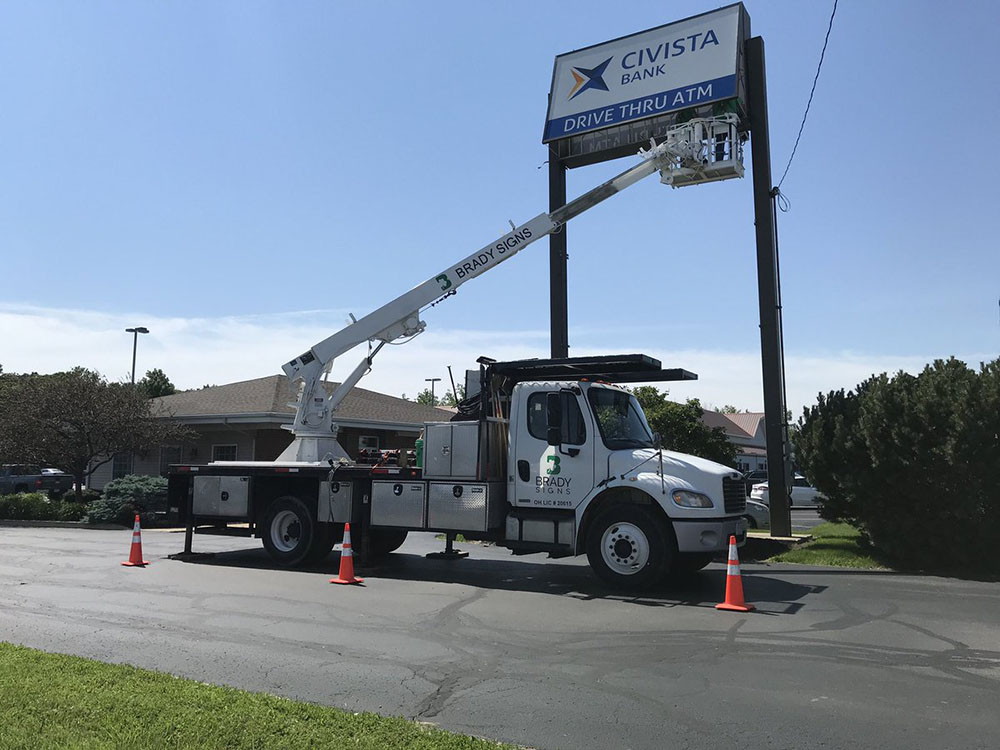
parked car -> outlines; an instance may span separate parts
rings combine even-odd
[[[60,495],[70,490],[74,484],[72,476],[58,469],[42,469],[35,465],[15,464],[0,465],[0,495],[24,492],[47,492],[52,495]]]
[[[824,498],[816,489],[812,487],[804,476],[796,474],[793,478],[793,485],[791,489],[790,503],[791,507],[809,507],[814,506],[822,502]],[[769,506],[769,491],[767,483],[760,483],[754,485],[751,491],[751,499]]]
[[[748,529],[766,529],[770,528],[770,517],[769,506],[755,500],[749,499],[746,503],[746,510],[744,517],[746,520]]]
[[[43,482],[41,470],[37,466],[18,464],[5,464],[0,467],[0,494],[43,491]]]
[[[765,483],[768,478],[767,470],[755,470],[746,472],[743,476],[743,481],[745,486],[746,494],[749,497],[754,484]]]
[[[53,495],[62,495],[72,490],[74,485],[74,479],[71,475],[57,468],[41,468],[42,482],[42,489]]]

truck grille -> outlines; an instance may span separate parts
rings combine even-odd
[[[723,492],[724,506],[726,513],[733,514],[743,514],[746,510],[746,493],[745,486],[742,480],[736,479],[732,479],[727,477],[723,479]]]

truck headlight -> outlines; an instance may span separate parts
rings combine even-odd
[[[698,508],[713,508],[714,504],[709,496],[700,493],[684,490],[675,490],[672,494],[673,502],[681,507]]]

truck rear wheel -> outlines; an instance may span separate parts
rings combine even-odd
[[[298,498],[291,496],[277,498],[268,508],[262,523],[262,535],[263,545],[272,559],[281,566],[295,566],[305,561],[316,540],[317,524],[304,504]]]
[[[675,542],[667,524],[650,508],[641,505],[617,504],[602,511],[590,526],[585,543],[589,564],[596,575],[606,583],[615,588],[632,590],[648,588],[659,582],[670,568],[675,556]]]
[[[306,557],[306,563],[320,563],[329,555],[335,544],[340,543],[343,538],[344,525],[335,523],[317,523],[313,544]]]

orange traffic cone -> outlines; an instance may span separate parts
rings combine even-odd
[[[355,577],[354,573],[353,558],[353,554],[350,535],[350,527],[349,523],[345,523],[339,572],[338,577],[330,579],[330,583],[345,584],[358,584],[363,583],[363,579]]]
[[[134,524],[129,560],[121,563],[124,566],[137,566],[141,567],[149,564],[143,557],[141,543],[140,520],[139,515],[136,513]]]
[[[745,603],[742,585],[740,567],[735,536],[731,535],[729,545],[729,556],[727,570],[727,582],[724,602],[716,605],[716,609],[746,612],[754,611],[754,605]]]

